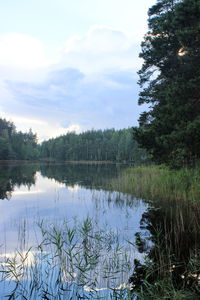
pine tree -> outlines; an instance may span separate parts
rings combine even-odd
[[[140,55],[144,60],[143,66],[139,72],[140,79],[139,84],[143,89],[140,94],[139,104],[147,103],[150,107],[149,111],[141,114],[139,121],[140,127],[134,129],[134,136],[141,146],[147,149],[156,162],[170,164],[175,167],[179,167],[185,164],[190,164],[200,157],[200,92],[199,88],[200,80],[200,0],[187,0],[181,1],[163,0],[156,3],[153,7],[149,9],[149,30],[142,44],[142,51]]]

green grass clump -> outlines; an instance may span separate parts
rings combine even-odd
[[[166,261],[170,258],[166,256],[165,252],[165,257],[161,258],[166,262],[166,265],[162,264],[161,266],[159,259],[154,259],[154,262],[149,260],[146,261],[146,269],[145,275],[140,286],[136,288],[136,291],[138,296],[138,300],[144,300],[149,299],[156,300],[165,299],[170,300],[195,299],[200,299],[200,259],[199,250],[198,253],[192,253],[187,262],[173,262],[176,264],[171,264]],[[160,257],[164,254],[160,248]],[[163,270],[159,270],[162,266]]]
[[[173,170],[163,165],[159,166],[153,165],[155,166],[148,166],[134,167],[124,170],[118,177],[118,178],[112,181],[112,187],[126,193],[130,193],[137,197],[142,197],[143,199],[152,200],[162,199],[163,200],[184,200],[194,204],[200,204],[200,167],[198,166],[192,169],[187,168],[183,168],[179,170]]]
[[[170,279],[171,278],[169,278],[150,284],[146,281],[144,285],[138,292],[138,300],[158,300],[162,299],[169,300],[184,300],[188,299],[193,300],[199,299],[198,297],[197,299],[197,294],[192,292],[193,291],[185,290],[184,288],[180,289],[177,290],[174,286]]]

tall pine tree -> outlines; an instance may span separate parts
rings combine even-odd
[[[139,56],[145,60],[139,74],[140,78],[139,83],[143,89],[140,94],[139,100],[139,104],[147,103],[150,107],[149,111],[141,114],[139,121],[140,127],[134,129],[134,136],[141,146],[147,149],[156,162],[170,164],[176,167],[191,164],[200,157],[200,66],[200,0],[186,0],[180,1],[165,0],[157,2],[154,6],[149,9],[149,30],[142,43],[142,51]]]

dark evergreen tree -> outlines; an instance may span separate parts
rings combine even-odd
[[[191,164],[200,157],[200,92],[199,88],[200,82],[200,0],[185,0],[181,1],[163,0],[157,2],[154,6],[149,9],[149,30],[142,44],[142,51],[140,55],[144,60],[143,66],[139,72],[140,79],[139,84],[143,89],[140,94],[139,104],[147,103],[150,106],[148,111],[141,114],[139,121],[140,127],[134,129],[134,137],[142,147],[146,148],[152,156],[154,160],[160,163],[168,163],[175,167]]]

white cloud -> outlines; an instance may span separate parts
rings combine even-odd
[[[133,33],[118,29],[100,26],[94,26],[83,36],[74,36],[66,42],[60,57],[60,63],[52,64],[45,56],[44,47],[39,41],[24,35],[9,35],[0,42],[0,93],[1,116],[11,120],[16,124],[18,130],[26,131],[32,128],[33,132],[37,132],[40,141],[47,138],[61,135],[71,131],[78,132],[93,128],[107,128],[111,127],[120,128],[136,125],[138,119],[136,73],[140,63],[138,57],[139,50]]]
[[[138,116],[137,97],[137,89],[135,74],[130,71],[123,71],[102,73],[85,75],[74,69],[61,69],[50,73],[46,81],[36,84],[16,82],[7,82],[8,88],[13,95],[14,100],[9,100],[2,105],[2,110],[8,113],[4,116],[12,119],[16,125],[18,130],[26,131],[31,127],[33,132],[37,132],[40,141],[51,137],[55,137],[66,133],[70,131],[80,132],[92,128],[98,129],[113,128],[121,128],[136,125],[136,121]]]
[[[46,137],[45,134],[41,140],[43,140],[45,136],[48,140],[49,136],[54,137],[58,137],[58,136],[66,134],[70,132],[80,133],[82,129],[80,125],[78,124],[72,124],[70,125],[66,128],[63,127],[58,123],[54,124],[48,124],[45,129]]]
[[[40,143],[43,140],[47,139],[50,137],[57,137],[61,135],[63,135],[69,132],[73,132],[80,133],[82,130],[81,126],[77,123],[71,124],[69,126],[65,127],[60,124],[56,118],[55,118],[54,122],[50,122],[50,120],[44,120],[46,116],[40,116],[41,119],[37,118],[26,118],[23,116],[6,113],[1,110],[1,114],[0,117],[7,119],[9,121],[14,123],[18,131],[19,130],[25,132],[29,130],[31,128],[34,133],[38,133],[37,135]]]
[[[81,126],[78,124],[71,124],[70,126],[66,128],[67,132],[73,132],[80,133],[81,129]]]
[[[1,38],[0,45],[0,66],[8,66],[15,67],[23,69],[33,69],[43,67],[47,67],[51,62],[45,56],[45,52],[44,45],[38,40],[34,38],[24,34],[15,33],[13,34],[9,34],[5,35]]]
[[[126,50],[130,45],[130,38],[132,38],[131,34],[123,30],[119,29],[113,29],[108,27],[98,26],[92,26],[88,32],[85,36],[73,36],[66,42],[65,47],[66,53],[75,52],[90,52],[94,54],[105,53],[122,50]]]
[[[0,80],[3,75],[6,79],[30,81],[44,80],[47,73],[55,68],[74,68],[86,73],[102,72],[103,71],[112,69],[137,69],[141,62],[138,58],[139,44],[135,33],[118,28],[114,28],[96,25],[91,27],[85,35],[79,36],[73,36],[67,40],[63,47],[58,50],[58,58],[49,60],[46,56],[45,47],[41,41],[27,35],[17,33],[1,36],[0,41],[0,64],[1,68],[0,73]]]
[[[64,52],[61,59],[63,64],[67,67],[79,68],[83,72],[88,73],[99,72],[103,70],[114,69],[135,69],[139,67],[140,63],[138,56],[139,47],[138,46],[138,42],[135,38],[135,34],[121,29],[114,29],[109,27],[101,26],[92,26],[86,35],[82,36],[74,36],[67,40],[65,47]]]
[[[27,124],[38,125],[42,126],[46,125],[46,122],[38,119],[28,118],[18,116],[14,116],[13,118],[12,116],[13,121],[17,124],[22,124],[26,125]]]

